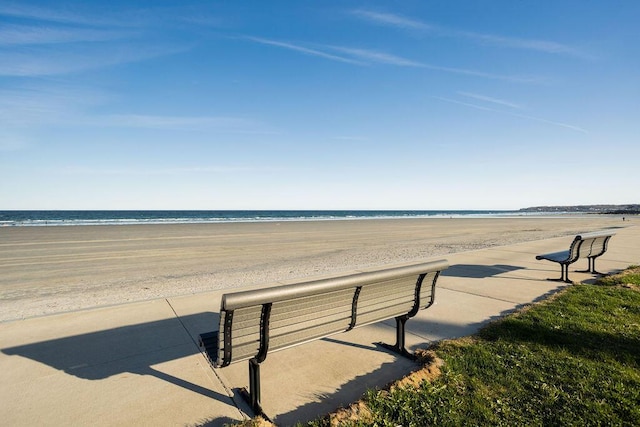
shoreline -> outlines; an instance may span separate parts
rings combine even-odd
[[[402,210],[277,210],[273,211],[0,211],[0,228],[9,227],[58,227],[128,225],[226,224],[288,222],[343,221],[403,219],[481,218],[521,218],[525,217],[542,218],[549,218],[602,215],[616,215],[623,218],[622,213],[589,212],[575,211],[575,212],[488,210],[428,210],[424,211]],[[24,213],[24,217],[13,215],[9,212]]]
[[[502,217],[346,219],[323,220],[173,224],[151,224],[53,227],[1,227],[0,235],[0,322],[168,297],[197,294],[213,290],[265,285],[284,280],[305,280],[318,276],[345,274],[353,270],[424,261],[436,257],[490,247],[578,234],[610,227],[632,226],[636,221],[624,221],[618,216],[591,215],[533,216]]]

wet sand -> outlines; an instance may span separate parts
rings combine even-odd
[[[586,216],[491,218],[450,218],[316,221],[256,223],[46,227],[0,227],[0,322],[107,305],[205,292],[210,290],[267,284],[277,281],[348,272],[352,270],[413,262],[420,262],[453,253],[567,235],[567,245],[575,234],[626,225],[619,216]]]

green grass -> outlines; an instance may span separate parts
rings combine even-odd
[[[371,418],[365,421],[346,422],[341,425],[370,426],[487,425],[496,426],[531,425],[550,426],[640,425],[640,267],[633,267],[621,275],[604,278],[595,285],[582,284],[571,286],[556,296],[489,325],[473,337],[443,342],[434,347],[435,352],[444,362],[441,375],[430,383],[425,381],[418,387],[409,386],[392,390],[371,390],[366,394],[365,403],[371,411]],[[328,424],[327,418],[309,424],[319,426]]]

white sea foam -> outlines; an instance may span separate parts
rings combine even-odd
[[[80,226],[155,224],[188,224],[211,223],[256,222],[311,221],[422,218],[461,218],[530,217],[558,216],[559,213],[509,211],[477,211],[473,210],[457,211],[440,211],[436,210],[422,211],[408,211],[404,210],[392,211],[353,211],[348,211],[0,211],[0,226]]]

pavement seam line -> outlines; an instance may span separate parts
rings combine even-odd
[[[234,393],[227,386],[223,380],[218,374],[215,369],[212,368],[211,370],[220,383],[238,411],[244,420],[245,416],[234,397]],[[180,317],[177,313],[175,309],[172,305],[168,298],[164,298],[166,302],[173,312],[176,318],[180,323],[187,334],[198,350],[202,358],[206,358],[205,357],[200,350],[199,344],[195,340]],[[208,361],[207,359],[207,365],[210,365]]]
[[[489,299],[514,304],[519,304],[519,302],[517,301],[513,301],[505,299],[489,296],[471,292],[454,289],[442,286],[438,288],[440,289],[444,289],[455,292],[462,293],[475,296]]]

